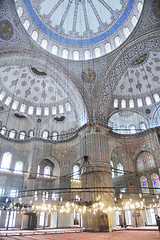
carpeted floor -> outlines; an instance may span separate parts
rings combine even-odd
[[[16,236],[4,237],[0,237],[0,240],[77,240],[75,239],[80,240],[160,240],[160,233],[157,231],[115,231],[117,232],[107,233],[89,233],[85,232],[79,233],[74,233],[58,234],[36,235]]]

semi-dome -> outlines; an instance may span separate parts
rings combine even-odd
[[[108,0],[58,0],[54,1],[46,0],[41,1],[29,0],[15,0],[17,12],[24,27],[31,37],[43,48],[52,53],[61,57],[76,60],[86,60],[99,57],[113,50],[122,44],[128,37],[136,26],[142,11],[144,0],[116,0],[112,1]]]

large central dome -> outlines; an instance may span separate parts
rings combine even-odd
[[[23,0],[17,1],[15,0],[18,14],[25,28],[35,41],[42,46],[42,47],[56,55],[66,58],[77,60],[85,59],[85,60],[101,56],[111,51],[123,43],[133,30],[140,16],[143,6],[143,0],[64,0],[56,0],[52,1],[48,0]]]

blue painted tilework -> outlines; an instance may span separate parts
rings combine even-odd
[[[70,39],[57,34],[49,29],[39,18],[36,14],[34,10],[30,1],[31,0],[24,0],[27,10],[31,17],[31,18],[39,29],[50,38],[53,40],[72,47],[73,46],[77,46],[84,47],[99,43],[100,42],[106,39],[111,36],[118,31],[118,30],[123,24],[126,20],[131,12],[134,5],[135,0],[129,0],[127,5],[123,13],[116,23],[110,28],[105,32],[95,37],[87,39]]]

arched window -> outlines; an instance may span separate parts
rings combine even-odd
[[[123,167],[121,163],[120,162],[117,166],[118,176],[120,176],[124,175],[124,171]]]
[[[73,54],[73,60],[79,60],[79,52],[78,51],[74,51]]]
[[[116,47],[120,46],[122,42],[119,36],[118,35],[115,39],[115,43]]]
[[[12,109],[16,110],[19,104],[19,102],[18,101],[14,101],[12,105]]]
[[[24,131],[20,132],[20,133],[19,137],[20,135],[20,140],[24,140],[26,135]]]
[[[23,15],[23,8],[22,7],[18,7],[17,11],[19,18]]]
[[[60,134],[60,139],[63,140],[67,139],[68,136],[66,131],[62,131]]]
[[[73,168],[73,180],[78,181],[80,180],[80,167],[77,165],[76,164]]]
[[[41,47],[45,49],[46,49],[48,44],[47,40],[43,39],[41,43]]]
[[[114,99],[114,108],[118,108],[118,99]]]
[[[89,60],[91,57],[90,51],[88,50],[87,49],[84,53],[85,60]]]
[[[41,107],[37,107],[36,111],[36,115],[41,115]]]
[[[34,134],[34,131],[32,130],[28,132],[30,133],[28,134],[30,139],[33,138]]]
[[[127,27],[123,29],[124,36],[127,38],[130,34],[130,32],[129,27],[128,29]]]
[[[48,139],[49,133],[49,132],[45,130],[46,131],[43,131],[42,139],[43,138],[44,139]]]
[[[126,100],[122,99],[121,103],[121,107],[124,108],[126,108]]]
[[[32,115],[34,110],[34,107],[33,106],[29,106],[28,110],[28,114]]]
[[[5,135],[7,130],[6,127],[2,127],[1,132],[2,135]]]
[[[12,99],[11,97],[7,97],[6,101],[5,99],[5,104],[8,105],[11,103]]]
[[[140,157],[137,161],[137,166],[138,170],[140,170],[144,169],[144,163],[142,159]]]
[[[23,24],[24,27],[27,31],[30,25],[29,21],[27,20],[25,20]]]
[[[135,16],[133,16],[131,20],[132,25],[135,27],[138,21],[137,17]]]
[[[137,99],[137,103],[138,107],[142,107],[143,105],[142,99]]]
[[[52,140],[56,141],[58,138],[58,133],[57,132],[53,132],[52,135]]]
[[[132,125],[129,127],[130,131],[131,134],[135,134],[136,133],[136,129],[135,125]]]
[[[52,107],[52,115],[55,115],[57,111],[56,107]]]
[[[151,99],[148,95],[146,98],[145,96],[146,103],[147,105],[151,105],[152,104]]]
[[[143,130],[143,131],[147,129],[146,126],[147,125],[143,122],[142,121],[139,125],[141,130]]]
[[[135,100],[131,99],[129,101],[129,106],[130,108],[134,108],[134,101]]]
[[[5,92],[1,92],[0,97],[1,102],[4,98],[6,94]]]
[[[153,96],[156,103],[160,101],[160,98],[158,94],[156,92]]]
[[[44,169],[44,177],[49,178],[51,175],[51,168],[48,166],[47,165]]]
[[[155,188],[154,191],[155,194],[160,194],[160,183],[159,176],[155,173],[154,172],[151,176],[151,177],[153,188]]]
[[[59,113],[64,113],[63,105],[59,105]]]
[[[113,163],[114,162],[110,161],[111,167],[112,172],[111,170],[112,174],[112,179],[115,175],[114,168],[113,169],[114,165],[113,167]]]
[[[151,193],[149,191],[148,185],[148,181],[146,177],[145,176],[141,176],[140,180],[142,191],[142,193],[147,194]]]
[[[69,53],[67,49],[64,49],[62,53],[62,57],[68,59],[68,57]]]
[[[44,109],[44,115],[47,116],[49,115],[49,109],[50,108],[46,107]]]
[[[139,10],[140,14],[143,8],[143,5],[140,1],[137,6],[138,12]]]
[[[16,134],[15,130],[11,130],[9,133],[9,138],[14,139],[15,138],[15,134]]]
[[[12,156],[12,154],[8,152],[7,152],[3,154],[1,165],[1,169],[5,171],[8,171],[10,167]]]
[[[70,103],[66,103],[65,106],[67,111],[71,111],[71,107]]]
[[[15,168],[14,172],[17,174],[22,174],[23,164],[21,161],[18,161],[15,166]]]
[[[23,114],[25,112],[26,106],[25,104],[21,104],[20,110]]]
[[[95,48],[95,55],[96,57],[100,57],[101,56],[101,52],[100,48],[96,47],[98,48]]]
[[[52,48],[51,53],[55,55],[57,55],[58,50],[57,46],[53,45]]]
[[[36,41],[38,37],[38,32],[37,31],[33,31],[31,37],[32,37],[34,41]]]
[[[112,52],[110,51],[112,50],[111,47],[110,43],[106,43],[105,45],[105,49],[106,53]]]

